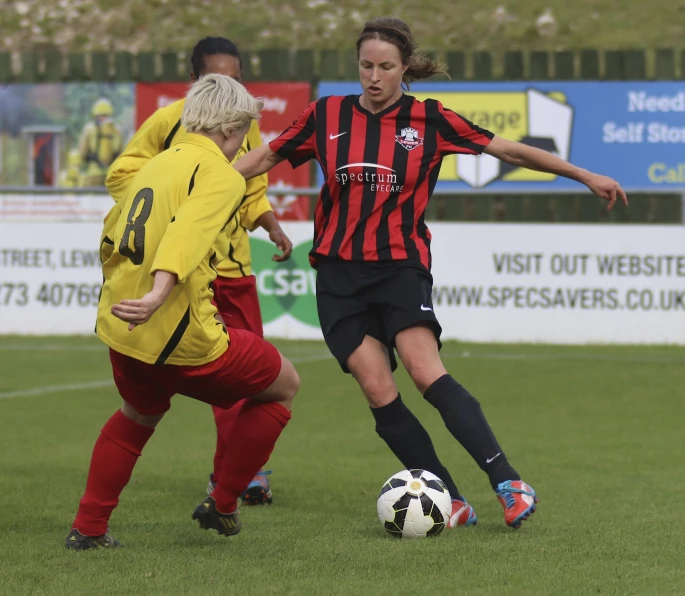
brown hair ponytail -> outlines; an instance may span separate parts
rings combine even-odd
[[[416,52],[417,46],[408,25],[399,19],[388,17],[380,17],[367,22],[357,41],[356,47],[358,57],[362,43],[370,39],[378,39],[394,45],[398,48],[403,64],[408,67],[403,76],[403,83],[408,87],[411,82],[427,79],[436,74],[443,74],[447,72],[446,67],[427,55]]]

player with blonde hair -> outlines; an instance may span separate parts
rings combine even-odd
[[[288,260],[293,245],[283,231],[273,212],[267,195],[268,177],[264,174],[248,180],[245,194],[231,224],[227,228],[229,239],[228,258],[217,264],[217,277],[213,283],[214,299],[220,314],[230,327],[248,330],[263,338],[263,326],[255,277],[251,268],[251,254],[248,233],[260,227],[269,233],[270,238],[283,254],[273,256],[275,261]],[[109,170],[106,185],[114,200],[118,202],[126,192],[135,174],[153,157],[183,140],[186,131],[180,119],[186,102],[182,99],[158,110],[146,120],[125,149]],[[226,75],[241,82],[242,60],[239,50],[230,40],[219,37],[205,37],[196,44],[190,59],[192,70],[190,77],[192,81],[211,73]],[[225,439],[234,423],[241,404],[230,409],[212,408],[216,427],[216,446],[207,491],[211,493],[219,477],[226,448]],[[267,471],[260,470],[247,487],[242,496],[243,503],[255,505],[272,502],[272,493]],[[233,161],[263,143],[259,128],[255,119]]]
[[[211,285],[216,276],[215,264],[227,256],[228,238],[226,230],[240,206],[246,183],[230,163],[241,146],[252,121],[258,118],[262,102],[252,97],[242,85],[227,76],[214,74],[200,78],[188,93],[181,119],[187,132],[181,142],[150,160],[135,176],[125,197],[114,207],[107,219],[101,245],[104,281],[97,317],[96,335],[109,347],[114,379],[124,404],[105,424],[94,447],[86,488],[65,546],[79,550],[120,545],[108,532],[109,519],[143,449],[170,405],[171,397],[178,393],[226,409],[244,398],[234,430],[225,438],[228,450],[222,462],[220,479],[210,495],[195,509],[193,516],[203,528],[211,528],[226,536],[239,533],[238,499],[254,475],[267,460],[290,417],[290,405],[299,387],[299,378],[292,364],[272,345],[251,332],[227,327],[217,320]]]

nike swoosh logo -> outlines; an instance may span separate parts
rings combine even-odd
[[[501,453],[499,453],[492,458],[486,459],[486,464],[488,464],[495,460],[495,459],[501,455]]]
[[[426,307],[423,305],[421,305],[421,310],[424,311],[432,311],[432,308]]]
[[[333,140],[343,135],[347,134],[347,132],[343,132],[335,135],[332,133],[330,133],[329,138],[331,140]]]

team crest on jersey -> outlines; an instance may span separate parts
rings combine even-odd
[[[416,129],[409,127],[401,129],[401,135],[396,135],[396,142],[403,146],[406,150],[410,151],[423,144],[423,138],[418,136],[420,134]]]

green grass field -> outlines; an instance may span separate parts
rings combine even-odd
[[[278,343],[295,362],[303,381],[292,419],[270,462],[275,500],[273,506],[243,510],[243,533],[230,539],[199,530],[189,515],[203,497],[214,445],[213,422],[209,407],[179,396],[142,456],[111,523],[112,533],[125,545],[116,551],[68,552],[62,546],[84,486],[91,450],[100,428],[119,404],[104,347],[94,338],[0,338],[0,594],[153,594],[320,595],[515,594],[685,594],[685,536],[683,454],[683,392],[685,350],[672,348],[576,348],[447,344],[443,350],[447,367],[478,396],[511,461],[537,490],[541,500],[538,513],[518,531],[507,529],[486,478],[446,431],[437,413],[420,399],[404,372],[398,375],[404,397],[432,433],[438,451],[480,517],[478,527],[451,531],[425,541],[397,541],[387,536],[376,518],[375,501],[383,481],[400,468],[374,432],[372,418],[352,380],[341,373],[321,343]]]

